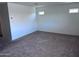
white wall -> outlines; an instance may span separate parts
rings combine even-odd
[[[37,31],[37,26],[38,28],[38,30],[41,31],[51,32],[58,33],[66,34],[75,35],[79,35],[79,13],[77,14],[69,14],[68,11],[70,8],[76,8],[78,7],[79,9],[79,4],[64,5],[54,5],[50,6],[40,7],[35,10],[35,8],[27,6],[20,5],[12,3],[8,3],[9,16],[10,22],[11,32],[12,36],[12,40],[14,40],[18,38],[31,33]],[[37,13],[36,15],[35,12],[38,13],[38,11],[40,11],[43,10],[45,11],[45,15],[41,16],[40,17]],[[13,17],[13,19],[10,18]]]
[[[11,32],[12,36],[12,40],[14,40],[18,38],[31,33],[37,30],[36,18],[35,20],[36,16],[35,11],[36,10],[32,7],[20,5],[12,3],[8,3],[9,16],[10,22]],[[11,18],[12,16],[12,20]]]
[[[66,34],[75,35],[79,35],[79,13],[77,14],[69,14],[69,9],[72,8],[77,8],[78,7],[79,9],[79,4],[68,4],[64,5],[54,5],[50,6],[40,7],[36,9],[37,11],[37,15],[38,29],[39,31],[43,31],[50,32],[59,33]],[[41,11],[44,10],[45,11],[45,15],[42,16],[38,15],[38,12]]]

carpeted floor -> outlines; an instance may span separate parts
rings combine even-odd
[[[4,56],[17,57],[79,57],[79,37],[64,35],[52,33],[43,32],[37,31],[39,32],[35,32],[27,36],[23,37],[16,41],[12,43],[8,46],[2,51],[0,52],[0,56]]]

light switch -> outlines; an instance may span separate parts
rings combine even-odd
[[[13,16],[11,16],[11,19],[13,19]]]

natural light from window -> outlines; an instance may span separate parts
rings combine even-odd
[[[74,9],[69,9],[69,13],[79,13],[79,9],[77,8],[72,8]]]
[[[43,11],[39,11],[38,14],[40,15],[44,15],[46,13]]]

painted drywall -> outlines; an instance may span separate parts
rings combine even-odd
[[[37,30],[37,25],[35,19],[36,15],[35,12],[35,8],[27,6],[15,4],[16,3],[8,3],[8,7],[9,13],[10,24],[11,30],[12,40],[14,40],[23,36],[31,33]]]
[[[55,5],[40,7],[36,8],[36,12],[37,16],[36,19],[37,17],[38,29],[40,31],[42,31],[51,32],[64,34],[75,35],[79,35],[79,13],[77,14],[69,14],[69,9],[75,8],[79,8],[79,4],[76,4],[72,3],[74,4],[69,4]],[[45,11],[45,15],[39,15],[38,12],[41,11]]]

